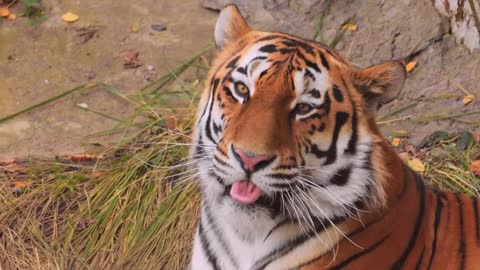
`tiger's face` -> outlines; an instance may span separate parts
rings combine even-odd
[[[375,142],[380,139],[374,120],[377,107],[395,97],[403,84],[405,74],[403,66],[397,62],[388,62],[382,65],[362,70],[354,68],[337,54],[315,42],[284,34],[252,31],[235,7],[231,6],[223,10],[216,24],[215,37],[219,51],[199,108],[193,153],[199,171],[203,197],[203,207],[215,208],[233,227],[255,229],[258,225],[276,221],[280,219],[297,220],[308,224],[355,214],[356,209],[363,204],[382,201],[382,183],[378,183],[377,177],[382,171],[381,164],[375,158]]]

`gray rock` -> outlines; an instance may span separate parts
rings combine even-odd
[[[416,120],[437,115],[450,115],[471,111],[480,110],[480,103],[475,101],[465,107],[461,99],[465,94],[460,88],[464,89],[476,97],[480,98],[480,50],[470,52],[466,47],[457,45],[458,35],[450,35],[450,26],[449,17],[441,14],[430,0],[399,0],[395,1],[377,0],[362,1],[358,0],[340,0],[330,1],[330,7],[325,0],[201,0],[205,7],[220,10],[227,3],[236,3],[251,25],[256,29],[270,31],[281,31],[307,38],[312,38],[315,32],[315,27],[322,13],[329,7],[323,20],[323,27],[317,40],[327,44],[331,42],[343,24],[348,21],[359,26],[357,31],[345,31],[343,36],[335,48],[341,54],[351,62],[361,67],[377,64],[393,58],[406,58],[418,61],[418,67],[409,76],[401,95],[393,102],[382,108],[380,115],[386,112],[406,105],[414,101],[419,102],[417,106],[394,117],[412,116],[410,121],[396,121],[392,124],[381,126],[386,131],[403,129],[411,132],[410,142],[417,143],[432,132],[439,129],[447,130],[450,132],[468,128],[480,124],[478,115],[463,118],[472,123],[455,120],[442,120],[419,123]]]

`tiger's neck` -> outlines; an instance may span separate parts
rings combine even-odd
[[[425,186],[421,177],[412,171],[386,143],[381,143],[382,155],[385,159],[385,164],[388,169],[383,185],[386,197],[385,208],[371,209],[362,216],[362,223],[351,219],[346,222],[345,238],[339,241],[335,248],[340,252],[336,255],[331,252],[319,256],[299,269],[305,270],[324,269],[477,269],[480,262],[480,227],[478,219],[480,206],[478,199],[451,193],[445,193],[437,191]],[[477,233],[474,235],[465,236],[466,231]]]

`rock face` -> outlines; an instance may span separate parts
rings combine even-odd
[[[434,4],[438,11],[444,16],[449,18],[451,24],[452,30],[458,44],[463,44],[471,50],[480,48],[480,19],[479,17],[480,5],[477,1],[467,0],[435,0]]]
[[[411,142],[416,143],[432,132],[438,129],[452,131],[474,127],[478,127],[480,116],[461,117],[462,120],[437,120],[420,123],[419,120],[445,115],[444,116],[480,110],[480,104],[477,100],[480,96],[480,50],[471,45],[478,34],[471,10],[467,6],[468,0],[458,0],[464,4],[466,22],[457,22],[455,18],[459,8],[453,4],[456,0],[443,1],[417,0],[400,0],[396,1],[374,0],[367,1],[353,0],[338,0],[334,1],[318,0],[200,0],[205,8],[219,10],[229,3],[237,4],[249,22],[254,28],[267,31],[281,31],[312,39],[321,19],[322,25],[317,40],[329,45],[344,24],[348,22],[358,25],[358,31],[345,31],[334,48],[351,62],[361,67],[377,64],[390,59],[404,59],[417,61],[417,68],[410,73],[403,91],[395,101],[383,108],[381,114],[399,108],[416,101],[416,106],[393,117],[397,118],[411,116],[410,120],[398,121],[382,126],[384,130],[403,129],[412,132]],[[465,106],[461,100],[468,92],[477,98],[471,103]],[[452,2],[448,11],[442,10],[441,3]]]

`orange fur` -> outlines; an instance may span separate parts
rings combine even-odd
[[[425,186],[420,178],[402,162],[395,152],[385,142],[375,122],[376,107],[393,99],[403,85],[405,75],[402,64],[393,61],[361,71],[350,65],[336,53],[318,43],[281,33],[270,33],[251,30],[234,6],[226,6],[232,20],[224,34],[225,39],[213,65],[205,93],[200,106],[205,107],[212,90],[214,79],[227,77],[232,68],[227,65],[234,57],[241,56],[262,38],[268,39],[264,44],[274,44],[276,49],[267,56],[271,61],[290,61],[294,68],[306,68],[307,62],[297,57],[279,52],[285,47],[280,41],[284,39],[305,44],[323,54],[324,60],[299,45],[296,49],[309,61],[316,63],[327,61],[329,66],[328,74],[329,84],[338,86],[343,95],[344,101],[335,101],[331,89],[328,94],[332,100],[331,111],[320,119],[297,121],[290,123],[278,119],[288,119],[292,109],[290,105],[296,96],[288,90],[291,78],[283,75],[290,72],[283,67],[255,82],[255,97],[246,105],[232,102],[225,91],[216,91],[215,103],[221,102],[228,128],[218,146],[224,152],[228,152],[228,145],[232,144],[255,153],[280,156],[285,165],[296,165],[287,157],[294,156],[298,149],[297,138],[309,132],[310,128],[325,125],[325,132],[311,136],[320,136],[328,144],[333,132],[336,112],[347,112],[350,116],[355,112],[358,117],[358,131],[360,136],[367,134],[373,138],[371,157],[374,182],[372,197],[363,207],[364,212],[360,215],[361,221],[349,217],[338,224],[351,241],[340,239],[334,248],[339,251],[335,258],[330,251],[302,265],[297,269],[462,269],[469,270],[480,269],[479,200],[460,195],[439,192]],[[351,116],[339,133],[351,137],[353,121]]]

